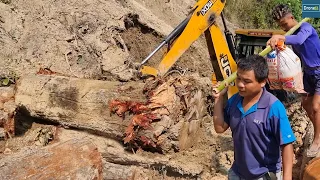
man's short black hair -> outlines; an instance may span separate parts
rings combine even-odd
[[[276,6],[275,6],[273,10],[272,11],[272,18],[277,21],[278,21],[282,18],[289,14],[292,14],[292,12],[288,5],[284,4],[280,4]]]
[[[267,62],[265,58],[259,55],[251,55],[245,58],[241,58],[237,63],[238,70],[239,69],[240,69],[244,71],[249,71],[253,70],[255,75],[256,80],[259,82],[259,83],[268,78],[268,72],[269,74],[268,66]]]

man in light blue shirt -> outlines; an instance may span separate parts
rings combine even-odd
[[[266,45],[270,45],[274,50],[279,40],[286,42],[284,43],[292,46],[293,50],[300,58],[302,62],[303,70],[303,78],[304,90],[308,93],[302,99],[302,104],[314,126],[314,138],[313,142],[309,148],[307,152],[307,157],[315,157],[320,151],[320,42],[319,37],[315,29],[308,23],[304,22],[299,29],[296,30],[293,34],[288,36],[278,35],[273,35]],[[281,4],[275,7],[272,13],[273,18],[279,25],[284,31],[288,31],[294,26],[299,23],[294,17],[289,7]]]

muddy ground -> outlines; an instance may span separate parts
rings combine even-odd
[[[0,72],[2,78],[7,77],[12,79],[21,77],[38,72],[40,68],[46,68],[65,76],[82,78],[124,82],[133,81],[140,81],[135,78],[135,65],[143,60],[173,29],[178,24],[182,21],[196,1],[190,0],[164,0],[72,0],[68,1],[54,0],[33,0],[25,1],[19,0],[1,1],[0,3]],[[134,179],[225,179],[233,160],[233,149],[230,131],[219,135],[214,132],[212,124],[212,117],[208,111],[201,126],[201,138],[196,145],[184,151],[163,155],[145,152],[137,152],[142,157],[146,157],[150,159],[167,158],[180,165],[185,164],[195,175],[185,176],[165,171],[158,168],[151,169],[138,163],[127,164],[128,171],[118,172],[114,170],[124,165],[108,159],[104,161],[104,172],[110,175],[107,179],[120,179],[124,174]],[[43,145],[48,146],[75,138],[86,138],[95,143],[99,150],[106,148],[123,149],[122,144],[102,136],[76,129],[68,128],[39,119],[24,116],[18,113],[16,121],[16,136],[7,140],[0,140],[0,159],[21,152],[27,147],[36,149],[41,148],[44,142],[37,137],[47,127],[53,128],[56,137]],[[188,73],[195,73],[202,77],[210,77],[213,72],[204,38],[202,35],[176,63],[175,68],[184,70]],[[295,144],[296,161],[294,175],[298,178],[302,159],[303,143],[308,122],[305,113],[302,109],[299,102],[291,102],[286,105],[291,122],[298,140]],[[164,48],[149,61],[147,65],[156,66],[166,50]],[[232,33],[237,26],[226,22]],[[43,134],[49,134],[47,129]],[[221,21],[216,22],[221,25]]]

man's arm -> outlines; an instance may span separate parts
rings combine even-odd
[[[282,154],[283,172],[283,180],[291,180],[292,178],[293,159],[293,155],[294,155],[293,151],[293,147],[292,143],[290,143],[282,146]]]
[[[306,25],[302,27],[301,27],[300,31],[295,35],[289,35],[285,37],[285,44],[290,45],[299,45],[303,44],[308,37],[312,34],[312,26],[310,25]]]
[[[296,35],[290,35],[286,36],[282,35],[273,35],[267,42],[267,46],[270,45],[274,50],[275,48],[275,46],[279,43],[277,42],[282,41],[286,43],[284,44],[291,45],[299,45],[303,44],[308,37],[312,34],[312,26],[310,25],[304,25],[303,27],[302,25],[299,31]]]
[[[292,130],[284,105],[278,100],[272,105],[269,116],[273,118],[271,118],[271,127],[278,142],[282,150],[282,154],[283,174],[283,180],[292,180],[293,155],[294,154],[293,150],[293,146],[292,143],[297,140]]]
[[[224,117],[223,99],[223,96],[220,95],[215,97],[214,114],[213,118],[214,128],[217,133],[222,133],[226,131],[229,127],[229,125],[225,122]]]

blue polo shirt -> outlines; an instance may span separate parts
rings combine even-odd
[[[262,177],[266,172],[280,172],[282,165],[280,146],[289,143],[294,142],[296,139],[293,133],[283,104],[273,95],[263,88],[263,92],[258,102],[245,112],[242,105],[243,98],[238,93],[232,96],[228,101],[224,111],[224,118],[226,122],[231,128],[234,145],[234,162],[231,169],[240,177],[247,179],[254,179]]]

